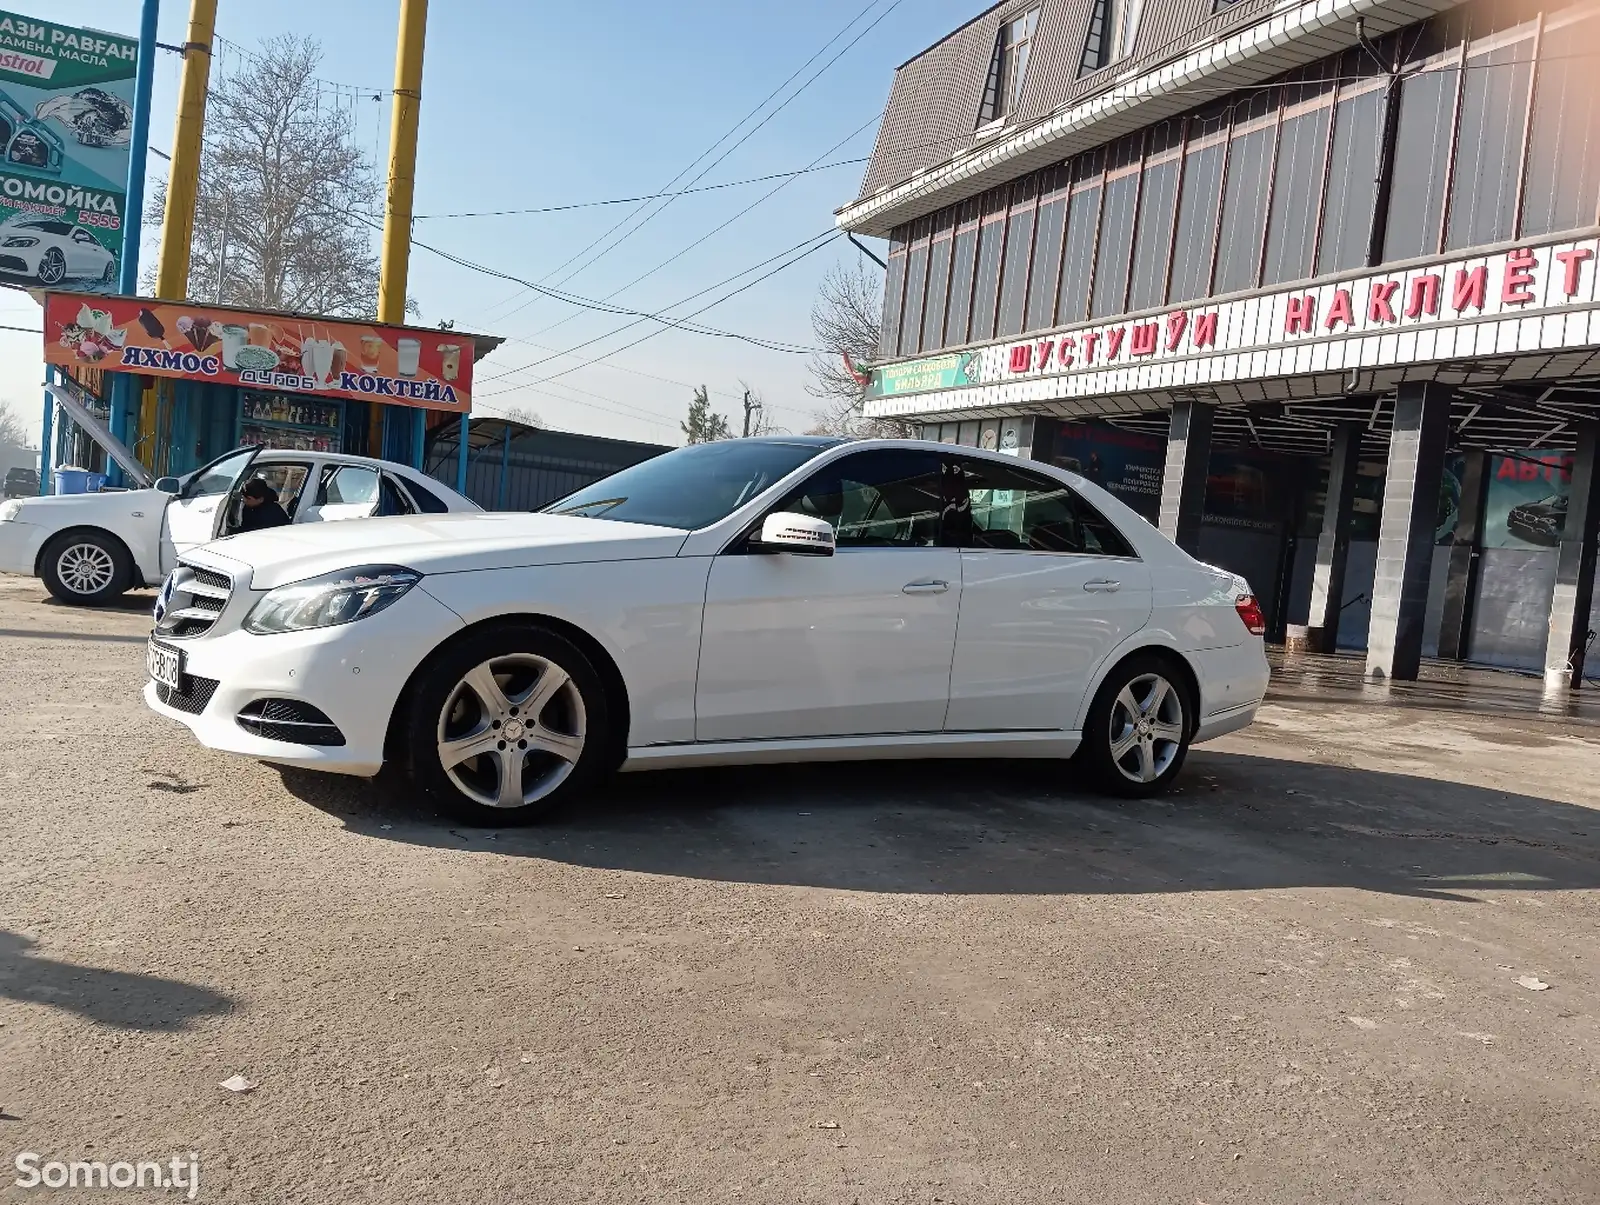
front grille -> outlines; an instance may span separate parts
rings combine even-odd
[[[199,714],[203,712],[217,689],[218,681],[186,673],[182,678],[182,690],[175,690],[161,683],[156,683],[156,693],[159,702],[176,710],[191,714]]]
[[[224,574],[180,562],[163,587],[156,606],[156,631],[160,635],[176,639],[193,638],[209,631],[225,608],[231,595],[232,580]]]
[[[257,700],[245,705],[236,718],[236,722],[247,731],[263,738],[308,746],[337,747],[346,743],[342,733],[326,714],[309,704],[293,699],[270,698]]]

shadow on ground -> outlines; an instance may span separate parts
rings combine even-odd
[[[40,598],[40,605],[72,612],[116,614],[141,613],[150,614],[155,606],[156,592],[149,589],[132,591],[102,604],[93,606],[77,603],[64,603],[47,594]]]
[[[228,997],[197,986],[159,976],[102,969],[55,960],[32,953],[35,942],[20,935],[0,929],[0,998],[60,1009],[115,1028],[155,1032],[187,1030],[198,1017],[229,1011],[233,1003]]]
[[[284,784],[297,798],[341,818],[349,830],[378,839],[509,856],[531,856],[584,866],[707,879],[907,893],[1122,893],[1346,886],[1407,895],[1471,900],[1475,890],[1600,888],[1600,813],[1580,806],[1424,778],[1197,750],[1174,791],[1149,801],[1121,802],[1082,793],[1071,786],[1072,766],[1057,763],[891,762],[664,772],[618,776],[579,809],[532,828],[474,829],[428,814],[392,779],[370,783],[284,770]]]

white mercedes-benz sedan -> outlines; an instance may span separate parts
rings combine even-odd
[[[876,758],[987,757],[1074,759],[1072,775],[1124,796],[1154,793],[1177,776],[1189,746],[1250,724],[1268,685],[1261,611],[1243,578],[1196,562],[1110,494],[1074,475],[1001,454],[920,442],[773,436],[687,446],[599,481],[537,513],[422,514],[249,533],[189,551],[163,586],[147,651],[149,707],[188,726],[205,746],[278,764],[371,777],[388,762],[405,769],[426,797],[471,821],[498,824],[544,815],[614,769]]]

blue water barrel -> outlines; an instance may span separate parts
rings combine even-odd
[[[69,466],[54,469],[54,492],[58,495],[89,493],[91,477],[100,477],[103,484],[103,475],[93,474],[88,470]]]

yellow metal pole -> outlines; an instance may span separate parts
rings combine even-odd
[[[401,0],[391,128],[389,167],[379,287],[378,321],[390,323],[405,322],[408,264],[428,0]]]
[[[156,289],[157,297],[176,300],[186,299],[200,165],[204,122],[217,0],[192,0],[183,66],[164,216]]]

